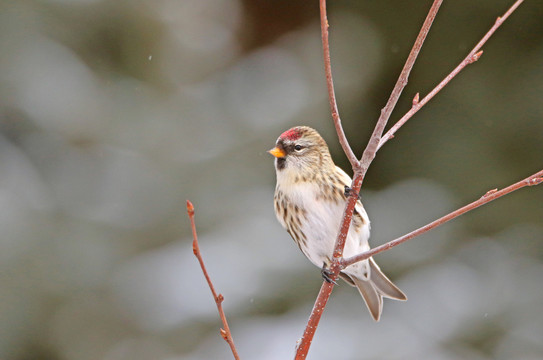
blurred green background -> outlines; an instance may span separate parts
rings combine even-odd
[[[0,0],[0,358],[20,360],[228,359],[232,356],[217,332],[220,325],[214,303],[191,249],[191,236],[185,211],[185,198],[194,201],[202,251],[215,285],[226,299],[224,304],[239,352],[244,359],[291,359],[321,283],[319,271],[306,260],[276,221],[272,207],[275,178],[272,158],[266,153],[283,130],[300,123],[317,128],[327,140],[337,163],[349,170],[331,123],[323,71],[317,1],[297,0]],[[357,292],[342,284],[334,292],[310,351],[310,359],[543,359],[543,187],[519,191],[376,258],[384,270],[410,297],[407,303],[387,301],[381,322],[373,324]],[[366,178],[362,196],[372,222],[372,246],[393,239],[483,195],[488,190],[507,186],[543,168],[543,2],[527,0],[486,45],[481,60],[468,68],[419,113],[378,154]],[[432,1],[400,0],[393,1],[337,0],[329,4],[332,62],[340,111],[349,141],[360,155]],[[391,122],[407,111],[416,92],[426,94],[463,58],[513,0],[460,0],[444,2]]]

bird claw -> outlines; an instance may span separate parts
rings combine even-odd
[[[350,193],[356,194],[358,200],[361,200],[359,192],[357,195],[355,192],[353,192],[352,188],[346,185],[344,187],[344,193],[346,197],[348,197],[352,194]]]
[[[326,265],[323,264],[323,266],[321,270],[322,279],[328,283],[333,283],[334,285],[338,285],[338,284],[333,278],[333,272],[326,268]]]

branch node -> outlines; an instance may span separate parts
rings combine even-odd
[[[496,188],[491,190],[490,190],[485,193],[481,198],[485,198],[497,192],[499,190]]]
[[[226,331],[222,328],[220,328],[220,334],[223,339],[228,342],[228,336]]]
[[[419,103],[419,93],[417,92],[412,101],[412,103],[413,107],[417,106]]]
[[[482,50],[476,53],[468,60],[468,64],[470,64],[479,60],[480,57],[482,56],[483,52]]]
[[[538,185],[543,182],[543,175],[540,175],[542,176],[531,178],[528,182],[528,186],[533,186]]]
[[[502,18],[501,16],[498,16],[496,20],[496,23],[500,22]]]
[[[360,161],[356,160],[355,165],[353,167],[353,172],[354,174],[362,172],[362,165]],[[353,176],[354,178],[354,175]]]
[[[222,303],[224,301],[224,297],[223,295],[219,293],[217,297],[216,298],[216,302]]]

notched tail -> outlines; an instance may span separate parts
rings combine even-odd
[[[396,300],[405,301],[407,300],[407,296],[383,273],[373,259],[374,258],[369,258],[370,270],[370,280],[374,285],[376,289],[382,296]]]
[[[407,296],[381,271],[379,267],[372,258],[368,259],[370,271],[370,275],[369,279],[362,279],[346,273],[340,273],[340,277],[352,286],[356,286],[364,300],[370,313],[375,321],[379,321],[383,306],[383,297],[403,301],[407,300]]]
[[[383,304],[382,296],[376,289],[371,281],[365,280],[361,280],[353,276],[352,279],[363,298],[370,313],[375,321],[379,321],[382,312]]]

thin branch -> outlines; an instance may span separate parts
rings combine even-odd
[[[199,248],[194,217],[194,205],[187,199],[187,211],[191,224],[193,239],[193,252],[200,264],[202,270],[216,303],[219,314],[224,327],[224,329],[220,329],[221,336],[229,345],[235,359],[239,360],[239,356],[236,349],[226,317],[222,305],[224,298],[222,294],[217,294],[213,284],[207,271]]]
[[[387,141],[394,137],[394,135],[398,129],[402,126],[431,99],[440,91],[462,70],[468,65],[478,60],[482,54],[481,48],[494,33],[503,23],[516,9],[524,0],[517,0],[506,12],[502,17],[498,17],[494,24],[481,40],[477,44],[458,66],[447,76],[426,96],[420,101],[414,101],[411,109],[386,133],[381,139],[378,145],[377,150],[381,148]]]
[[[333,290],[334,284],[323,281],[322,285],[300,342],[296,350],[295,360],[299,360],[306,359],[308,351],[324,310]],[[345,241],[351,221],[355,205],[357,201],[357,195],[360,190],[362,182],[362,176],[360,172],[356,172],[353,181],[351,196],[349,196],[343,218],[340,232],[336,241],[336,246],[334,252],[334,259],[329,269],[330,273],[330,277],[333,281],[337,280],[341,268],[340,261],[342,258]],[[338,243],[341,245],[339,248]]]
[[[407,83],[407,79],[433,21],[443,0],[435,0],[423,25],[399,78],[387,103],[381,114],[369,143],[363,154],[360,162],[357,161],[345,137],[338,114],[331,71],[328,32],[328,23],[326,15],[326,0],[320,0],[321,28],[326,77],[332,114],[340,142],[353,168],[353,182],[351,186],[351,194],[348,198],[339,233],[335,244],[332,263],[329,269],[332,280],[336,280],[341,269],[341,264],[343,257],[343,252],[353,213],[364,177],[369,165],[375,156],[380,139],[392,111],[403,89]],[[333,289],[333,283],[323,283],[297,350],[295,360],[306,359],[313,337],[325,307]]]
[[[394,108],[403,90],[407,84],[409,75],[414,65],[416,59],[420,51],[433,22],[441,5],[442,0],[434,0],[432,5],[414,44],[404,66],[391,94],[385,106],[382,110],[373,133],[360,161],[364,176],[375,156],[384,130]]]
[[[365,252],[343,260],[342,264],[344,268],[355,263],[363,260],[401,244],[415,237],[425,233],[465,213],[488,203],[523,187],[538,185],[543,182],[543,170],[542,170],[524,179],[501,190],[494,189],[489,191],[479,199],[432,222],[422,227],[403,236]]]
[[[323,49],[324,66],[330,106],[332,116],[336,131],[338,135],[340,144],[349,160],[353,169],[358,168],[360,164],[357,158],[349,144],[342,127],[336,100],[331,68],[330,51],[329,47],[328,24],[326,9],[326,0],[320,0],[320,13],[321,29]]]

